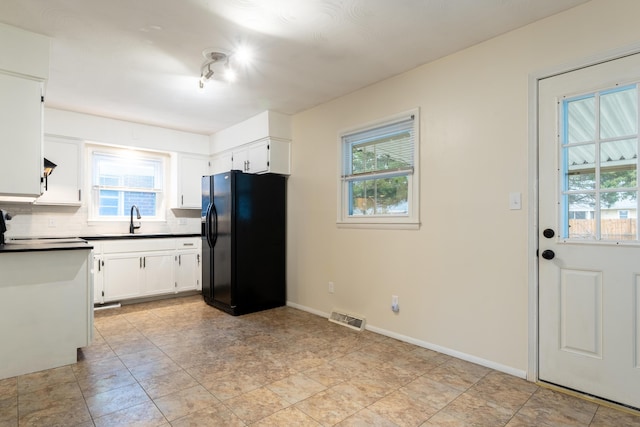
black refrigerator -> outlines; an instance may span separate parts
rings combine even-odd
[[[206,303],[233,315],[240,315],[285,305],[286,297],[286,177],[273,174],[247,174],[235,170],[202,178],[202,245],[203,267],[202,293]]]

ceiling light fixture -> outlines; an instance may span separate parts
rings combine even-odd
[[[206,83],[213,78],[216,72],[220,71],[220,76],[229,82],[234,82],[236,79],[236,73],[231,64],[232,53],[223,52],[221,49],[207,49],[202,52],[205,60],[201,67],[201,74],[199,84],[200,89],[203,89]]]

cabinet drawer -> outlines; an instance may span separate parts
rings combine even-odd
[[[180,239],[176,239],[176,244],[175,248],[179,250],[194,249],[200,249],[201,242],[201,238],[178,238]]]
[[[124,239],[122,240],[104,241],[102,247],[104,253],[116,253],[160,251],[174,250],[176,247],[176,239]]]

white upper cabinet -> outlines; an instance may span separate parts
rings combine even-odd
[[[42,145],[43,123],[43,98],[44,82],[48,77],[50,41],[47,37],[2,24],[0,24],[0,94],[0,145],[2,149],[2,166],[0,170],[0,197],[38,197],[41,193],[41,179],[43,175],[43,149]]]
[[[290,147],[292,138],[290,116],[270,111],[266,111],[253,117],[214,134],[210,138],[212,153],[212,173],[222,173],[233,169],[249,173],[273,173],[285,175],[290,175]]]
[[[212,174],[225,172],[232,170],[239,170],[248,173],[273,173],[285,175],[290,175],[290,141],[280,140],[272,138],[264,138],[264,139],[248,144],[240,146],[212,157]]]
[[[178,182],[176,195],[177,199],[173,207],[187,209],[201,209],[202,198],[201,191],[202,176],[209,174],[209,160],[208,156],[204,156],[180,154],[178,156],[178,167],[177,176]]]
[[[34,203],[44,205],[65,205],[80,206],[82,203],[81,179],[82,175],[81,160],[82,152],[82,146],[80,141],[49,136],[45,136],[44,141],[44,157],[58,166],[54,170],[45,181],[45,190],[41,197],[39,197]]]
[[[0,73],[0,140],[0,145],[2,149],[2,167],[0,167],[0,196],[36,197],[41,195],[41,179],[43,175],[42,138],[42,82]]]

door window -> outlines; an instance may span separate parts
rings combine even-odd
[[[561,192],[562,196],[561,220],[563,238],[579,240],[637,241],[638,186],[637,181],[638,159],[638,92],[637,83],[563,99],[561,108],[562,174]]]

